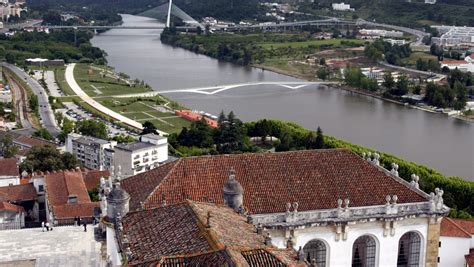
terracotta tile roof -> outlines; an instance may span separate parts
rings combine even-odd
[[[4,187],[0,187],[0,201],[22,201],[35,200],[37,196],[37,193],[35,187],[31,183],[29,184],[21,185],[17,185]]]
[[[90,171],[83,172],[84,182],[86,186],[87,190],[92,190],[90,189],[98,188],[100,182],[100,178],[102,177],[106,177],[110,176],[110,172],[107,170],[103,171],[95,170],[88,170]]]
[[[56,144],[43,139],[41,139],[33,137],[29,137],[24,135],[17,136],[19,137],[14,138],[14,143],[18,143],[24,146],[30,147],[44,145],[51,145],[56,147]]]
[[[63,205],[53,206],[53,211],[55,218],[60,219],[66,219],[73,218],[77,216],[82,217],[92,217],[94,214],[94,208],[100,207],[100,203],[98,202],[90,202],[90,203],[68,204]]]
[[[471,238],[471,234],[459,225],[452,219],[447,217],[443,218],[443,219],[441,223],[441,227],[440,236],[451,237],[458,237]]]
[[[21,206],[16,205],[6,202],[0,202],[0,210],[6,210],[16,212],[16,213],[25,212],[24,208]]]
[[[287,265],[280,261],[274,256],[274,255],[268,252],[264,249],[258,249],[256,250],[245,251],[241,252],[241,253],[250,266],[279,266],[283,267]]]
[[[226,267],[235,266],[230,258],[225,251],[220,251],[204,253],[195,255],[185,256],[177,256],[163,257],[157,265],[157,267],[192,267],[197,266],[220,267]]]
[[[254,226],[246,221],[245,217],[235,212],[230,208],[209,203],[202,203],[190,201],[180,203],[159,208],[143,210],[129,213],[122,219],[123,227],[123,233],[127,235],[132,256],[129,265],[150,265],[155,262],[159,266],[199,266],[192,263],[206,263],[205,266],[240,266],[239,262],[248,262],[241,252],[251,255],[251,251],[266,249],[263,236],[257,234]],[[282,263],[277,256],[266,256],[267,262],[263,266],[286,266],[279,264],[272,264],[275,262]],[[123,244],[123,240],[121,236],[119,241]],[[249,256],[249,260],[255,260]]]
[[[49,204],[53,206],[58,205],[63,205],[68,203],[68,195],[77,195],[77,203],[89,203],[91,202],[83,179],[82,172],[78,171],[60,171],[58,172],[53,172],[45,175],[45,190],[47,194]]]
[[[451,218],[451,220],[455,222],[458,225],[464,229],[464,230],[472,235],[474,235],[474,220],[462,219],[457,219]]]
[[[244,207],[254,214],[260,214],[282,212],[286,212],[286,202],[298,202],[300,211],[337,208],[337,198],[350,198],[350,206],[361,206],[384,205],[386,195],[397,195],[400,203],[411,203],[427,201],[426,196],[412,190],[408,185],[379,168],[369,163],[348,149],[332,149],[330,150],[315,150],[273,153],[226,155],[193,157],[183,158],[145,173],[130,177],[123,181],[122,186],[131,195],[130,210],[136,210],[141,208],[140,202],[144,203],[145,208],[155,207],[166,200],[168,204],[178,203],[186,199],[223,204],[222,194],[223,186],[228,179],[230,168],[235,168],[236,178],[242,186],[244,191]]]
[[[440,62],[442,63],[440,64],[452,65],[457,64],[455,65],[460,64],[467,64],[467,62],[463,60],[445,60]]]
[[[17,160],[14,158],[9,158],[7,159],[0,159],[0,176],[15,176],[19,177],[19,169],[17,164]]]

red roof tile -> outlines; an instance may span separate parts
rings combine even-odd
[[[48,197],[48,201],[50,205],[63,205],[68,203],[68,199],[69,195],[77,195],[77,203],[91,203],[88,192],[83,179],[82,172],[78,171],[58,171],[60,172],[55,172],[45,175],[45,189]]]
[[[24,208],[21,206],[16,205],[6,202],[0,202],[0,210],[6,210],[16,212],[16,213],[25,212]]]
[[[447,217],[444,217],[441,223],[441,230],[440,234],[441,236],[450,237],[458,237],[471,238],[471,233],[470,233],[463,228],[452,219]]]
[[[92,202],[88,203],[70,204],[69,204],[53,206],[53,211],[55,218],[60,219],[66,219],[73,218],[77,216],[82,217],[92,217],[94,214],[94,208],[100,207],[100,203],[98,202]]]
[[[9,158],[7,159],[0,159],[0,176],[15,176],[19,177],[19,169],[17,164],[17,160],[14,158]]]
[[[86,187],[88,191],[92,189],[98,188],[100,182],[100,178],[102,177],[106,177],[110,176],[110,172],[108,170],[104,171],[95,170],[91,170],[89,171],[83,172],[84,180]]]
[[[4,187],[0,187],[0,201],[20,201],[35,200],[37,196],[37,193],[35,187],[30,182],[29,184],[19,185],[10,186]]]
[[[141,207],[140,203],[144,203],[146,208],[157,206],[165,199],[169,204],[177,203],[186,199],[223,204],[223,187],[228,178],[230,168],[235,168],[236,178],[242,186],[244,191],[244,207],[254,214],[260,214],[280,212],[286,212],[286,202],[298,202],[300,211],[337,208],[337,198],[349,198],[352,206],[361,206],[384,205],[386,195],[397,195],[400,203],[411,203],[428,201],[425,196],[409,188],[407,184],[392,176],[382,169],[371,164],[349,150],[343,149],[334,149],[330,150],[315,150],[273,153],[227,155],[193,157],[183,158],[145,173],[124,179],[121,186],[131,195],[130,210],[136,210]]]
[[[56,147],[56,144],[46,140],[33,137],[29,137],[24,135],[21,135],[14,139],[15,144],[16,143],[19,143],[25,146],[33,147],[34,146],[47,145],[51,145],[55,147]]]
[[[152,263],[167,267],[176,266],[197,266],[192,263],[206,263],[202,266],[241,266],[238,262],[245,262],[251,266],[260,266],[251,263],[261,260],[264,266],[287,266],[281,262],[281,257],[272,254],[264,242],[264,237],[257,234],[254,225],[247,223],[246,218],[230,208],[209,203],[187,201],[181,203],[154,209],[143,210],[129,213],[122,219],[123,232],[127,237],[132,257],[128,265],[152,265]],[[295,258],[287,257],[287,261],[295,261]],[[123,239],[121,235],[119,243],[123,244]]]
[[[441,64],[445,64],[450,65],[457,64],[455,65],[460,64],[467,64],[467,62],[463,60],[445,60],[441,62]]]

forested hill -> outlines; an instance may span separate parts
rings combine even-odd
[[[329,11],[330,15],[342,15],[355,16],[375,21],[412,27],[419,27],[423,25],[439,24],[452,25],[459,25],[474,26],[474,0],[437,0],[437,3],[433,5],[429,4],[424,4],[424,0],[411,0],[411,4],[405,0],[345,0],[344,2],[349,4],[356,9],[355,13],[349,12],[335,12]],[[326,10],[331,10],[331,4],[337,2],[342,2],[337,0],[315,0],[314,3],[306,4],[302,6],[302,10],[312,13],[320,14]]]

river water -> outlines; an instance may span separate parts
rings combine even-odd
[[[224,110],[225,112],[234,111],[238,117],[245,121],[270,118],[293,121],[307,128],[314,129],[320,126],[326,134],[389,153],[432,167],[449,176],[459,176],[474,181],[474,124],[446,117],[445,115],[425,112],[376,99],[336,89],[318,87],[313,85],[295,90],[272,85],[235,88],[212,95],[189,93],[172,93],[165,96],[191,108],[217,114]],[[109,64],[118,71],[126,73],[132,77],[144,80],[158,91],[261,81],[301,81],[291,77],[248,67],[243,67],[220,61],[182,49],[161,44],[159,37],[160,30],[120,30],[114,29],[93,38],[92,43],[107,52]],[[152,19],[123,14],[124,26],[152,26],[160,24]]]

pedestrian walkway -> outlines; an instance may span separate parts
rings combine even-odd
[[[5,231],[0,231],[0,263],[31,259],[36,259],[36,267],[49,266],[53,267],[58,266],[75,266],[79,267],[86,266],[100,266],[101,261],[100,254],[101,243],[94,240],[94,230],[91,224],[86,232],[83,231],[84,227],[76,227],[72,226],[58,227],[49,232],[42,232],[40,228]]]

